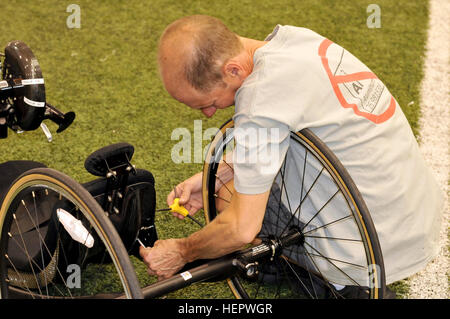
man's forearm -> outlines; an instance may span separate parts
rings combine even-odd
[[[227,212],[226,210],[218,215],[211,223],[206,225],[205,227],[186,238],[181,239],[181,253],[186,262],[191,262],[197,259],[210,259],[217,258],[242,248],[246,243],[241,234],[239,234],[238,228],[233,221],[228,220]]]
[[[185,238],[179,240],[181,254],[187,263],[197,259],[210,259],[219,257],[240,249],[245,245],[252,242],[261,229],[262,223],[269,194],[269,190],[264,193],[255,195],[247,195],[235,193],[228,207],[221,212],[214,220],[199,231]]]

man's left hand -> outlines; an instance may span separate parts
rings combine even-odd
[[[148,248],[140,247],[140,254],[148,268],[147,270],[148,274],[157,276],[159,280],[167,279],[179,271],[186,263],[182,255],[181,250],[180,239],[169,239],[165,240],[157,240],[152,248]]]

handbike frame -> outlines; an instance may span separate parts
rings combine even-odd
[[[278,239],[271,239],[258,245],[219,258],[206,261],[200,265],[191,269],[181,272],[167,279],[158,282],[143,288],[142,292],[145,299],[160,297],[168,293],[181,289],[198,282],[219,279],[224,279],[235,275],[241,273],[250,278],[258,275],[258,269],[259,262],[270,261],[281,255],[283,248],[287,247],[294,244],[299,244],[305,239],[298,228],[291,228],[285,235]],[[122,294],[119,299],[126,298]]]

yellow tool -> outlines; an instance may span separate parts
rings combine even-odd
[[[179,204],[179,199],[181,198],[175,198],[173,204],[168,207],[170,208],[160,209],[155,211],[167,211],[180,214],[181,215],[185,217],[187,217],[196,223],[200,226],[203,227],[203,225],[189,214],[189,212],[184,206]]]
[[[174,212],[183,215],[184,217],[188,217],[189,216],[189,212],[188,211],[184,206],[179,204],[179,198],[175,198],[173,204],[168,207],[171,209],[170,212]]]

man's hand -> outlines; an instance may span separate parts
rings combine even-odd
[[[167,279],[179,271],[186,263],[181,253],[181,247],[180,243],[181,239],[169,239],[167,240],[160,240],[156,241],[154,247],[148,248],[140,247],[140,254],[148,268],[147,271],[149,275],[156,275],[159,280]]]
[[[201,172],[194,175],[176,186],[174,191],[172,190],[167,197],[167,204],[168,206],[172,205],[176,197],[180,197],[179,204],[184,206],[189,211],[189,215],[193,215],[203,207],[202,186],[202,172]],[[234,175],[233,169],[231,167],[233,159],[227,158],[228,162],[226,164],[220,163],[216,175],[217,173],[216,191],[218,191],[226,184],[233,179]],[[176,213],[171,213],[176,217],[183,219],[186,217]]]
[[[190,215],[194,215],[199,209],[203,208],[202,189],[202,172],[195,175],[176,186],[176,190],[177,194],[172,190],[169,194],[167,198],[167,203],[169,206],[173,204],[173,202],[177,195],[180,198],[179,204],[184,206],[188,210]],[[176,217],[184,220],[184,216],[176,213],[171,213]]]

